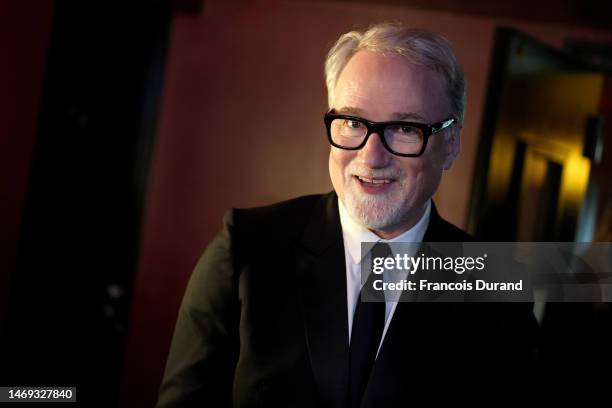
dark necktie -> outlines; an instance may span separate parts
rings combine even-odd
[[[354,408],[359,407],[373,366],[384,328],[385,312],[384,291],[373,290],[373,281],[384,278],[382,274],[375,274],[371,272],[361,291],[357,302],[353,320],[350,345],[350,406]],[[385,258],[392,255],[388,244],[378,243],[371,250],[372,259],[380,257]],[[368,300],[362,302],[362,297]]]

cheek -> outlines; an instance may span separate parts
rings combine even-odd
[[[332,147],[330,151],[329,162],[329,170],[330,176],[334,189],[340,198],[340,199],[344,199],[344,189],[346,181],[345,178],[345,170],[350,163],[354,154],[351,152],[338,149]]]
[[[444,164],[445,159],[447,150],[447,142],[444,135],[440,134],[439,137],[436,135],[437,138],[433,141],[432,148],[429,155],[428,160],[432,167],[436,169],[442,169]]]
[[[331,148],[330,153],[329,160],[330,174],[334,175],[337,177],[342,177],[345,169],[350,162],[350,155],[345,154],[348,152],[335,148]]]
[[[412,174],[414,184],[415,194],[422,196],[423,199],[432,195],[436,190],[439,184],[442,172],[441,167],[437,162],[439,160],[435,157],[429,157],[428,159],[421,161],[413,166]]]
[[[345,165],[342,155],[336,150],[338,149],[331,148],[330,152],[329,161],[329,171],[331,180],[335,190],[340,193],[341,188],[342,186],[343,172]]]
[[[411,180],[420,179],[425,171],[427,170],[427,166],[426,161],[420,159],[406,158],[400,165],[401,169],[406,179]]]
[[[405,182],[404,187],[414,194],[420,194],[417,192],[427,190],[432,186],[436,185],[440,175],[439,167],[436,163],[432,162],[433,157],[422,158],[422,159],[407,161],[401,164],[402,171],[405,177]]]
[[[444,156],[444,150],[442,145],[438,141],[434,141],[435,143],[429,145],[425,154],[418,158],[410,159],[402,163],[403,171],[407,174],[409,178],[414,178],[421,182],[428,183],[435,182],[440,176],[443,168]]]

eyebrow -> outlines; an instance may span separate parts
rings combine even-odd
[[[422,116],[417,113],[399,112],[395,112],[391,114],[391,121],[398,120],[414,120],[418,121],[425,122],[425,120]],[[363,117],[364,113],[362,109],[354,107],[346,106],[348,107],[343,107],[336,110],[337,113]]]

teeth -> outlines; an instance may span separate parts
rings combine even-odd
[[[360,176],[358,176],[359,179],[364,182],[375,184],[387,184],[391,182],[391,180],[387,179],[372,179]]]

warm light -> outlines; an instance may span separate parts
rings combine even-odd
[[[561,185],[561,193],[559,203],[559,210],[566,208],[576,209],[580,207],[588,184],[590,169],[590,164],[589,160],[583,157],[578,149],[567,158],[564,164]]]
[[[492,148],[490,167],[488,177],[488,182],[490,198],[494,201],[504,200],[509,184],[512,172],[515,152],[515,146],[516,142],[514,138],[501,132],[499,132]]]

